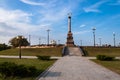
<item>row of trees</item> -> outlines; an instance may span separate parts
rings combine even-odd
[[[27,46],[30,45],[30,44],[27,39],[28,38],[26,38],[23,36],[16,36],[18,37],[13,37],[9,42],[12,47]],[[8,48],[8,46],[4,44],[0,44],[0,47],[2,50]],[[56,44],[56,43],[53,39],[52,44],[54,47]],[[59,44],[59,46],[62,46],[62,44]]]
[[[11,47],[5,44],[0,44],[0,51],[5,50],[10,48]]]
[[[26,46],[30,45],[30,44],[25,37],[21,36],[18,36],[13,38],[8,42],[14,47],[22,46]],[[63,44],[61,44],[57,45],[56,41],[54,39],[53,41],[52,39],[51,44],[48,45],[52,46],[63,46]],[[44,45],[46,44],[42,44],[40,45]]]

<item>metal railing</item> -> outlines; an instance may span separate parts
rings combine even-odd
[[[62,56],[64,56],[66,51],[66,48],[68,47],[64,46],[62,50]]]
[[[79,45],[79,49],[83,57],[84,55],[85,57],[85,54],[81,48],[80,47]]]

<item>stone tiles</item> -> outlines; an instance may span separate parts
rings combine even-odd
[[[91,61],[87,58],[86,57],[74,56],[66,56],[61,58],[52,65],[54,66],[51,66],[45,73],[44,71],[44,75],[43,73],[38,80],[120,80],[120,75],[119,75],[116,73],[109,70],[108,69],[101,66]]]

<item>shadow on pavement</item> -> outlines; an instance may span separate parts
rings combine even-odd
[[[48,71],[46,75],[44,76],[49,77],[56,77],[61,75],[61,72],[54,72]]]

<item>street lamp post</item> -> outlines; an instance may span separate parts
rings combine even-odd
[[[31,46],[31,35],[29,35],[29,46]]]
[[[47,33],[48,33],[47,36],[48,36],[47,39],[47,44],[49,47],[49,32],[50,30],[48,28]]]
[[[96,28],[91,29],[93,30],[93,34],[94,42],[94,48],[95,46],[95,32]]]
[[[41,43],[41,38],[39,38],[39,47]]]
[[[17,38],[19,43],[19,59],[21,59],[21,49],[22,41],[23,37],[22,36],[18,36]]]
[[[82,40],[80,40],[81,45],[82,47]]]
[[[99,40],[100,43],[99,43],[101,47],[101,39],[100,37]]]
[[[21,59],[21,42],[20,40],[19,47],[19,59]]]
[[[58,45],[60,45],[60,40],[58,40]]]
[[[114,47],[116,46],[115,34],[115,32],[113,32],[113,35]]]

